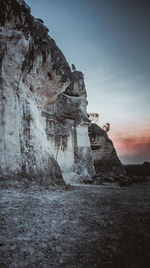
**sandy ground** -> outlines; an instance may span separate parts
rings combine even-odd
[[[75,186],[68,190],[57,190],[45,189],[41,186],[35,185],[30,186],[15,182],[11,183],[7,182],[1,182],[1,197],[0,204],[1,208],[0,235],[1,263],[0,267],[30,267],[28,268],[37,267],[76,267],[125,268],[150,268],[150,183],[136,184],[126,187],[120,187],[116,184],[106,184],[98,186],[92,186],[88,185],[80,186]]]

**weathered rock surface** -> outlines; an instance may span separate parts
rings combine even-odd
[[[81,175],[88,177],[94,174],[90,144],[88,133],[88,127],[89,123],[86,112],[86,93],[83,76],[81,72],[71,72],[70,68],[64,56],[53,40],[48,34],[48,30],[44,25],[42,20],[34,18],[30,13],[30,9],[23,0],[1,0],[0,28],[0,71],[0,134],[0,170],[2,175],[12,176],[17,175],[37,177],[47,177],[51,182],[63,184],[62,172],[75,172]]]
[[[66,88],[65,92],[61,93],[58,97],[55,103],[51,105],[45,110],[43,112],[46,118],[46,130],[49,142],[53,151],[53,153],[61,168],[64,173],[74,172],[83,177],[87,177],[87,179],[95,173],[92,160],[92,157],[88,132],[89,121],[87,117],[86,109],[87,103],[86,96],[86,92],[84,83],[83,74],[76,71],[72,73],[72,81],[70,85]]]
[[[105,174],[108,179],[108,175],[109,173],[109,177],[115,178],[116,175],[121,173],[125,174],[125,170],[118,157],[116,151],[112,142],[108,137],[108,136],[105,131],[100,128],[97,124],[92,123],[89,127],[89,135],[91,144],[92,154],[93,159],[95,168],[97,174]]]
[[[82,72],[76,71],[72,72],[64,56],[53,40],[48,34],[48,30],[45,26],[42,20],[33,17],[30,13],[30,9],[23,0],[2,0],[1,4],[0,25],[0,108],[1,115],[0,120],[0,172],[2,176],[17,176],[37,178],[44,181],[48,179],[51,184],[63,184],[65,179],[67,183],[76,183],[87,182],[91,183],[95,170],[101,179],[107,176],[106,180],[111,181],[115,180],[116,176],[120,174],[125,174],[125,170],[118,158],[112,142],[104,131],[95,124],[90,125],[86,110],[87,102],[87,96]]]

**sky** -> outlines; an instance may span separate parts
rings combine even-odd
[[[49,30],[50,35],[64,54],[69,64],[75,64],[77,70],[82,71],[84,76],[88,99],[88,112],[97,112],[100,116],[99,125],[103,126],[104,123],[109,122],[111,127],[108,134],[114,144],[121,161],[125,164],[143,163],[145,161],[150,161],[150,0],[25,0],[31,9],[32,15],[43,20]]]

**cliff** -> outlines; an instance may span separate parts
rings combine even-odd
[[[120,174],[125,173],[125,170],[118,157],[116,151],[112,142],[108,137],[107,133],[96,124],[92,123],[90,127],[89,125],[89,134],[91,145],[93,161],[94,161],[94,166],[97,174],[102,173],[107,174],[111,172],[115,174]]]
[[[1,6],[0,23],[0,85],[0,149],[1,153],[0,160],[0,171],[3,176],[21,176],[46,179],[51,183],[63,184],[62,172],[74,172],[88,178],[94,174],[94,170],[88,132],[89,121],[87,117],[86,110],[87,102],[83,74],[77,71],[71,72],[70,68],[64,56],[53,40],[48,34],[48,30],[40,19],[34,18],[30,13],[30,9],[23,0],[2,0]]]
[[[96,170],[97,174],[113,172],[116,174],[126,173],[118,157],[112,142],[104,131],[95,124],[90,125],[90,121],[87,116],[86,108],[87,104],[87,96],[82,72],[76,71],[72,71],[63,54],[48,33],[48,30],[41,19],[34,18],[30,13],[30,9],[23,0],[2,0],[1,4],[0,25],[0,135],[0,174],[4,177],[21,177],[36,179],[48,184],[59,184],[64,185],[64,178],[67,183],[78,182],[91,182]]]

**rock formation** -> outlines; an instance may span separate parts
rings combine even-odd
[[[0,171],[3,176],[26,176],[49,179],[51,183],[63,184],[62,172],[74,172],[88,178],[94,174],[94,170],[88,132],[89,121],[87,117],[86,108],[87,103],[86,96],[86,92],[82,73],[76,71],[72,72],[64,56],[53,40],[48,34],[48,30],[44,25],[42,20],[33,17],[30,13],[30,9],[23,0],[1,0],[0,28],[0,115]]]
[[[89,181],[95,173],[95,168],[97,173],[106,172],[124,173],[124,169],[118,158],[112,142],[108,138],[107,134],[99,127],[95,124],[90,124],[86,110],[87,102],[83,74],[75,69],[71,70],[63,54],[57,46],[52,38],[48,35],[48,30],[41,19],[34,18],[30,13],[30,9],[23,0],[1,0],[0,28],[0,116],[0,174],[3,176],[16,176],[36,178],[47,181],[51,184],[64,184],[62,172],[68,184],[71,179],[76,182],[86,181]]]
[[[101,173],[108,174],[111,172],[115,174],[115,175],[118,174],[125,173],[125,170],[118,157],[116,151],[112,142],[108,137],[107,133],[96,124],[92,123],[90,127],[89,128],[89,135],[91,144],[92,154],[93,159],[95,168],[97,174]]]

